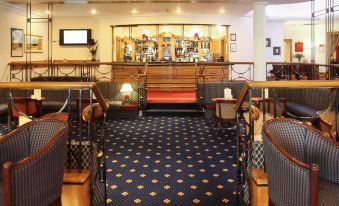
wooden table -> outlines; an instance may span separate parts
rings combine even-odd
[[[35,116],[40,117],[42,114],[42,103],[45,99],[45,97],[43,97],[40,99],[33,98],[29,97],[13,97],[13,101],[15,105],[20,111],[24,113],[28,116]],[[18,118],[19,114],[13,106],[11,108],[11,113],[12,117],[17,118]]]

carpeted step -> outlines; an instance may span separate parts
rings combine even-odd
[[[151,115],[160,116],[164,115],[168,116],[201,116],[203,115],[203,111],[197,107],[197,104],[183,103],[150,103],[152,104],[147,104],[146,113],[146,115]]]

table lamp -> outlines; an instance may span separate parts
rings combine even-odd
[[[126,83],[124,84],[123,85],[120,91],[121,92],[124,94],[124,100],[125,102],[129,102],[130,93],[134,90],[133,89],[131,85],[131,84]]]

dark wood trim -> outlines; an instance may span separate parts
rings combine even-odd
[[[250,88],[249,86],[249,82],[246,82],[243,87],[241,91],[237,100],[237,102],[235,106],[234,105],[234,110],[237,111],[239,111],[241,108],[241,106],[246,96],[247,95]]]
[[[3,186],[4,204],[6,206],[11,206],[12,204],[12,187],[11,183],[12,181],[11,172],[13,165],[11,162],[5,162],[3,165]]]
[[[55,201],[50,204],[49,206],[62,206],[62,201],[61,197],[58,197]]]
[[[311,200],[310,202],[311,206],[317,206],[318,204],[318,192],[319,182],[318,184],[319,176],[319,169],[318,165],[314,164],[311,165],[310,174],[310,188]]]

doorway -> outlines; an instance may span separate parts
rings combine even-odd
[[[284,39],[284,62],[292,62],[292,39]]]

